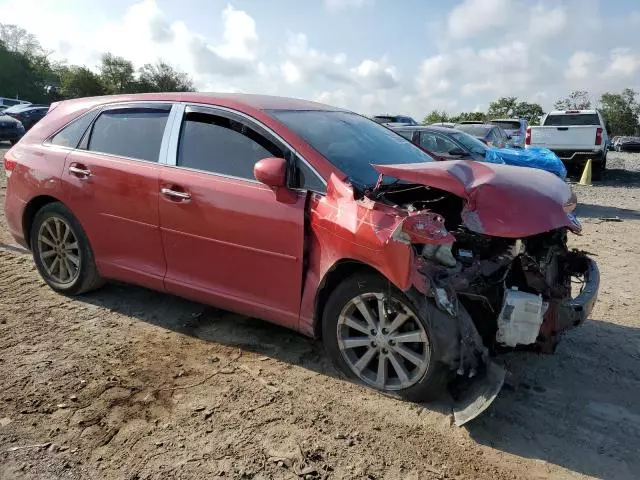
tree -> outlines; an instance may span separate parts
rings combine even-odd
[[[99,76],[85,67],[74,66],[68,67],[65,66],[60,68],[60,80],[59,93],[65,98],[73,98],[102,95],[105,93],[105,89]]]
[[[107,93],[113,94],[124,93],[133,93],[136,89],[136,84],[134,76],[134,68],[132,62],[127,60],[122,57],[116,56],[110,53],[105,53],[101,59],[100,74],[101,80],[105,88]]]
[[[462,112],[456,116],[450,117],[450,121],[454,123],[464,121],[486,121],[487,115],[483,112]]]
[[[444,111],[433,110],[424,118],[422,123],[425,125],[442,122],[449,122],[450,120],[448,114]]]
[[[7,50],[32,57],[33,56],[46,56],[44,51],[41,45],[35,36],[19,26],[10,24],[0,24],[0,40],[4,45]]]
[[[487,114],[489,118],[515,118],[517,115],[517,97],[502,97],[497,100],[490,103],[489,108]]]
[[[168,64],[160,60],[154,64],[145,64],[139,71],[138,90],[142,92],[182,92],[194,90],[194,86],[191,80],[187,74],[176,70]]]
[[[632,89],[626,88],[620,94],[610,93],[603,93],[600,99],[600,111],[606,122],[610,135],[633,135],[640,132],[639,115],[640,117],[640,105],[636,100],[637,93]]]
[[[487,115],[490,119],[503,118],[510,118],[525,119],[531,125],[538,125],[540,118],[545,113],[539,104],[524,102],[518,102],[516,97],[503,97],[491,103],[490,104]]]
[[[32,57],[23,53],[9,50],[1,40],[0,42],[0,96],[22,99],[37,103],[45,103],[53,100],[46,87],[52,83],[54,76],[46,57]]]
[[[553,106],[558,110],[580,110],[591,109],[592,107],[590,96],[588,92],[580,90],[576,90],[571,93],[567,98],[558,100]]]

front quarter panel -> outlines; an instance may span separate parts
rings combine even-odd
[[[301,308],[300,331],[313,336],[315,317],[316,296],[323,280],[331,268],[339,262],[346,260],[359,262],[373,268],[401,290],[407,290],[412,284],[414,257],[413,249],[409,244],[391,239],[397,226],[407,217],[407,212],[380,204],[367,199],[355,200],[351,188],[333,175],[329,182],[327,196],[315,195],[310,200],[310,231],[308,237],[308,266],[306,271]]]

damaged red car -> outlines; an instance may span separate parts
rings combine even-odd
[[[18,242],[32,251],[37,269],[52,289],[73,296],[98,288],[105,280],[118,280],[152,288],[264,319],[322,339],[331,358],[343,373],[385,393],[416,401],[434,397],[447,387],[457,400],[456,421],[461,424],[483,411],[499,392],[505,372],[490,360],[495,353],[524,348],[552,353],[561,333],[584,322],[598,297],[599,276],[596,264],[583,252],[568,250],[567,236],[582,229],[573,212],[577,202],[568,185],[550,173],[526,168],[465,161],[434,162],[426,153],[393,131],[357,114],[308,101],[265,96],[177,93],[86,98],[53,104],[48,114],[3,158],[8,181],[5,209],[9,229]]]

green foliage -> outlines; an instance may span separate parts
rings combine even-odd
[[[34,35],[17,26],[0,24],[0,96],[27,100],[36,103],[47,103],[63,99],[109,94],[172,91],[188,91],[196,89],[186,73],[175,70],[168,64],[160,60],[154,64],[149,63],[136,72],[132,62],[107,52],[102,57],[98,73],[84,66],[59,64],[49,60],[48,56]]]
[[[452,116],[449,121],[456,123],[456,122],[467,121],[486,121],[487,119],[486,113],[482,112],[462,112],[456,116]]]
[[[639,121],[640,111],[640,104],[636,101],[637,93],[632,89],[626,88],[620,94],[612,93],[604,93],[600,98],[600,111],[606,122],[609,135],[613,136],[618,135],[631,135],[640,134],[640,125]]]
[[[105,88],[100,77],[86,67],[73,66],[69,67],[61,67],[59,74],[60,82],[59,92],[63,98],[72,98],[94,96],[103,95],[105,92]]]
[[[193,91],[194,87],[193,83],[186,73],[175,70],[169,65],[161,60],[154,64],[145,64],[139,71],[139,79],[138,83],[139,91],[148,92],[168,92],[166,91],[178,92]]]
[[[444,111],[434,110],[428,114],[423,120],[422,124],[425,125],[442,122],[449,122],[450,120],[448,114]]]
[[[587,110],[592,108],[591,99],[589,92],[581,90],[576,90],[571,93],[567,98],[561,99],[554,103],[554,108],[558,110]]]
[[[100,76],[107,93],[111,94],[126,93],[133,93],[137,91],[134,75],[135,70],[132,62],[108,52],[101,57]]]
[[[489,119],[507,118],[524,119],[531,125],[538,125],[540,118],[545,113],[539,104],[524,102],[518,102],[517,97],[502,97],[495,101],[490,103],[487,115]]]

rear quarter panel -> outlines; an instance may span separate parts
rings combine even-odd
[[[7,181],[7,191],[5,199],[5,215],[10,233],[21,245],[26,246],[28,242],[24,228],[23,221],[26,205],[35,198],[41,196],[49,196],[64,202],[60,180],[68,150],[56,147],[48,147],[38,144],[20,142],[6,154],[7,158],[16,161],[16,166]]]

